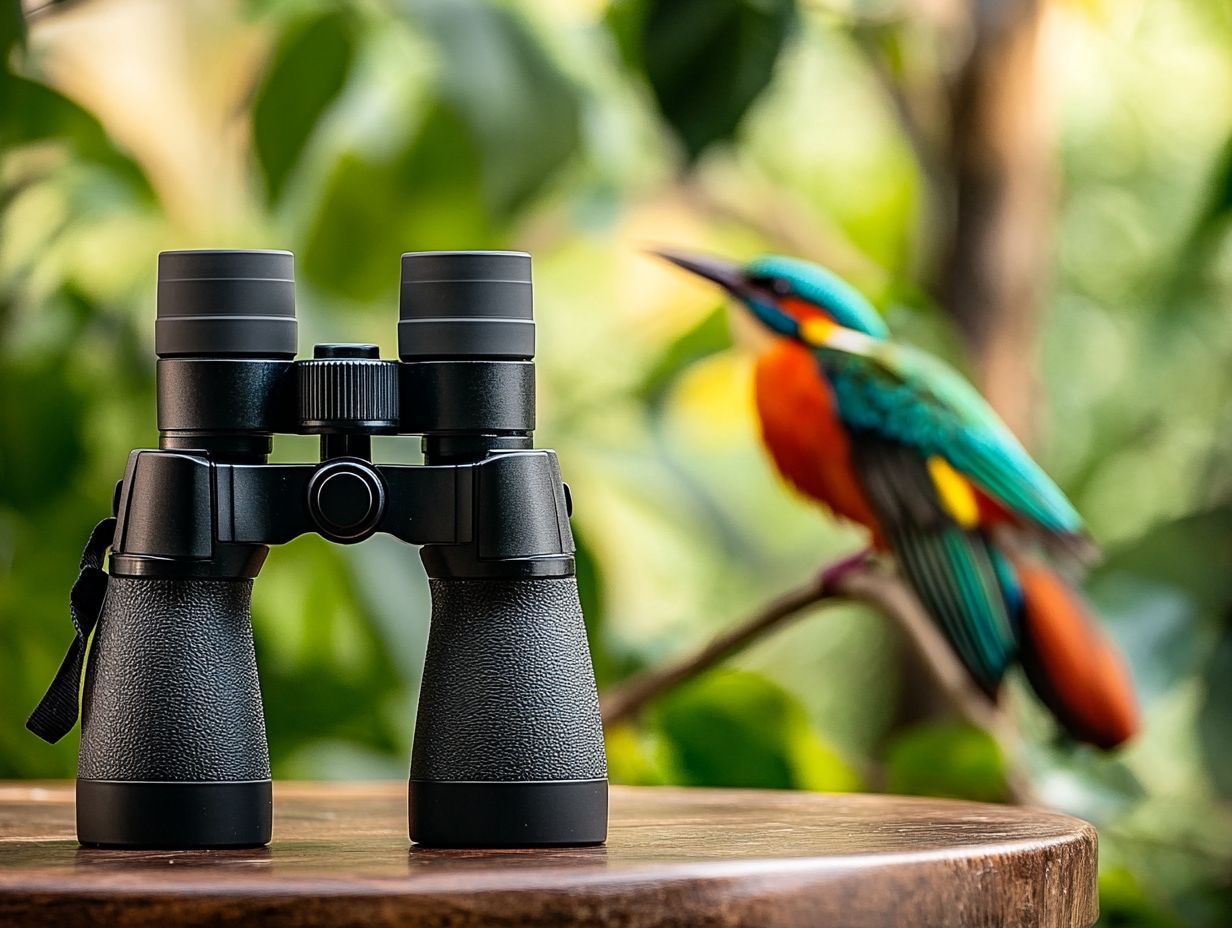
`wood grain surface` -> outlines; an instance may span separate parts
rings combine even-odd
[[[0,784],[0,925],[119,926],[444,926],[734,926],[822,928],[896,926],[1086,928],[1096,920],[1096,833],[1077,819],[1039,810],[913,798],[756,791],[613,787],[610,837],[607,847],[548,851],[433,851],[411,848],[407,841],[405,784],[277,784],[273,841],[268,850],[215,852],[126,852],[79,849],[74,839],[72,785]]]

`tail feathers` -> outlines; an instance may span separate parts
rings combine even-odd
[[[1020,660],[1037,695],[1074,737],[1104,749],[1114,748],[1133,737],[1140,727],[1139,712],[1130,675],[1121,655],[1100,628],[1083,600],[1058,574],[1036,560],[1020,555],[1014,557],[1014,565],[1022,591]]]

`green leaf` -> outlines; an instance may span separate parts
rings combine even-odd
[[[835,751],[823,743],[810,726],[803,708],[782,688],[759,674],[739,671],[722,671],[708,674],[679,688],[662,701],[653,719],[668,743],[676,761],[678,782],[694,785],[849,790],[859,787],[859,776]]]
[[[388,703],[403,703],[406,688],[373,615],[364,609],[342,551],[320,538],[309,537],[298,539],[268,563],[255,590],[253,610],[257,650],[261,657],[262,687],[267,715],[280,723],[269,727],[270,756],[276,767],[311,743],[338,738],[387,754],[405,752],[409,720],[384,710]]]
[[[645,404],[652,408],[659,407],[670,392],[672,386],[682,373],[694,363],[728,348],[732,345],[725,307],[721,304],[672,341],[652,364],[638,389],[638,394]]]
[[[1113,552],[1089,578],[1086,588],[1088,597],[1130,663],[1136,685],[1145,703],[1151,701],[1200,669],[1214,645],[1232,602],[1232,506],[1225,506],[1160,525],[1132,543]]]
[[[252,116],[255,153],[272,204],[280,200],[287,182],[320,121],[345,84],[355,55],[352,17],[338,10],[292,25],[279,43],[254,101]]]
[[[21,0],[0,0],[0,71],[8,71],[10,57],[14,48],[25,48],[26,30]],[[0,87],[4,86],[0,81]]]
[[[330,294],[361,300],[371,300],[394,293],[398,280],[396,255],[409,250],[492,247],[497,243],[491,219],[480,193],[480,162],[473,138],[457,113],[445,103],[432,104],[417,132],[402,151],[380,161],[359,153],[347,153],[337,161],[327,182],[304,248],[303,277]]]
[[[88,399],[70,378],[72,369],[62,354],[29,361],[0,360],[0,397],[7,398],[0,406],[0,433],[13,438],[0,445],[0,505],[25,513],[36,513],[58,500],[75,481],[86,462],[85,427]]]
[[[40,698],[62,660],[72,632],[67,605],[83,543],[94,523],[106,512],[103,499],[84,498],[69,487],[59,487],[22,513],[13,513],[0,502],[0,545],[8,553],[0,568],[0,656],[0,751],[0,778],[72,776],[75,769],[77,738],[70,735],[53,747],[32,738],[24,728],[25,718]]]
[[[439,50],[441,61],[439,93],[470,129],[480,148],[484,195],[496,216],[508,217],[534,195],[564,166],[578,148],[580,106],[577,88],[551,60],[521,18],[507,9],[477,0],[404,0],[403,8]]]
[[[682,3],[677,0],[616,0],[607,19],[625,62],[643,70],[661,113],[685,149],[690,163],[712,144],[730,139],[751,105],[770,82],[781,51],[798,17],[794,0],[709,0],[705,3]]]
[[[1212,782],[1224,797],[1232,798],[1232,613],[1229,613],[1223,634],[1205,669],[1204,678],[1206,691],[1198,718],[1198,730],[1203,758]]]
[[[1007,798],[1005,759],[999,747],[988,733],[969,725],[947,724],[913,727],[899,736],[889,746],[887,762],[887,790],[894,793],[947,797],[999,802]]]
[[[601,689],[616,678],[617,673],[608,650],[605,633],[606,605],[602,574],[593,551],[587,543],[584,535],[574,528],[576,577],[588,642],[597,684]]]
[[[614,40],[622,62],[630,70],[640,72],[645,68],[642,53],[643,36],[648,5],[647,0],[615,0],[609,6],[605,15],[605,25]]]
[[[1209,178],[1203,199],[1193,219],[1182,250],[1182,256],[1187,256],[1185,267],[1192,272],[1200,262],[1207,257],[1215,239],[1227,228],[1228,221],[1232,216],[1232,136],[1228,137],[1219,151]]]
[[[1118,926],[1132,926],[1136,928],[1183,928],[1183,922],[1173,914],[1162,909],[1147,895],[1134,872],[1122,867],[1106,868],[1101,866],[1099,876],[1100,919],[1097,925],[1103,928],[1114,928]]]
[[[1130,767],[1120,755],[1096,750],[1087,745],[1064,739],[1040,742],[1030,746],[1030,768],[1047,771],[1045,790],[1064,798],[1064,810],[1097,823],[1113,821],[1135,809],[1148,795],[1146,789]]]
[[[0,75],[0,150],[54,139],[66,142],[78,158],[106,167],[140,196],[153,196],[142,169],[129,157],[117,149],[97,119],[85,110],[48,86],[25,78],[9,74]]]

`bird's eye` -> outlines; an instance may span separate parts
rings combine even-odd
[[[791,286],[788,281],[780,277],[764,276],[752,279],[752,283],[761,288],[769,291],[778,296],[789,296],[792,292]]]

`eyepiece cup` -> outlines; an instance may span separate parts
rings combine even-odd
[[[291,359],[297,352],[293,254],[283,251],[231,250],[166,251],[159,255],[155,349],[159,357],[197,357]]]
[[[411,252],[402,256],[399,334],[399,356],[404,360],[440,358],[511,359],[530,360],[534,355],[534,334],[531,259],[529,253],[501,251]]]

